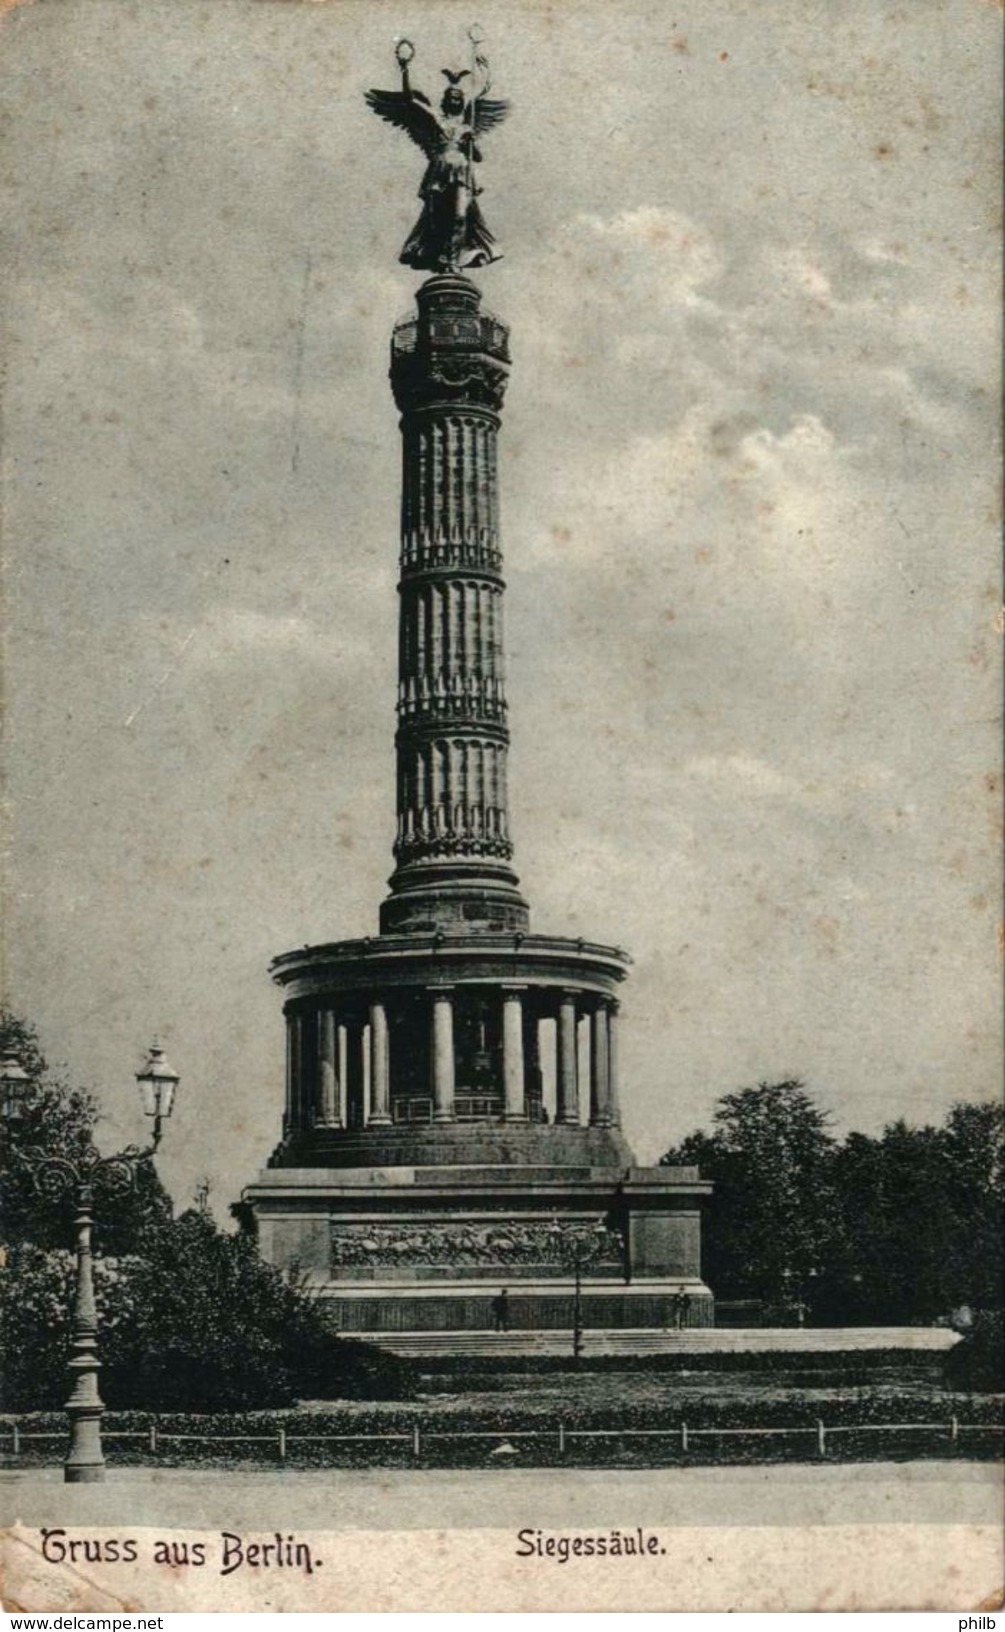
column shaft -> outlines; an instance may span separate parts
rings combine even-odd
[[[591,1125],[606,1126],[610,1125],[608,1037],[607,1008],[600,1004],[593,1012],[591,1019],[591,1096],[590,1119]]]
[[[433,994],[432,1017],[432,1074],[433,1120],[437,1122],[454,1121],[455,1066],[452,998],[447,992],[437,992]]]
[[[291,1129],[295,1132],[301,1132],[303,1125],[303,1020],[301,1014],[294,1014],[289,1017]]]
[[[526,1103],[522,1004],[520,991],[506,990],[503,995],[503,1049],[504,1113],[507,1121],[526,1120]]]
[[[341,1091],[338,1068],[337,1027],[334,1013],[328,1009],[321,1011],[320,1022],[317,1113],[320,1123],[325,1126],[338,1127],[342,1118]]]
[[[363,1020],[353,1019],[346,1025],[347,1056],[346,1065],[346,1115],[347,1125],[350,1129],[359,1130],[364,1126],[365,1116],[364,1098],[365,1094],[365,1026]]]
[[[610,1124],[615,1127],[620,1127],[620,1099],[618,1037],[618,1021],[619,1003],[612,1000],[608,1008],[608,1096]]]
[[[523,1003],[524,1056],[525,1076],[529,1115],[543,1115],[543,1075],[541,1066],[540,1023],[534,1000],[530,998]]]
[[[286,1015],[286,1068],[285,1107],[283,1127],[284,1136],[289,1135],[294,1125],[295,1109],[294,1016]]]
[[[579,1124],[577,1011],[575,998],[571,993],[562,997],[559,1010],[558,1023],[558,1040],[556,1121],[561,1124]]]
[[[370,1004],[371,1094],[369,1125],[389,1124],[391,1120],[390,1108],[388,1030],[386,1014],[383,1004],[376,1002]]]

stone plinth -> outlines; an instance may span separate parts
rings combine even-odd
[[[510,1324],[516,1329],[561,1329],[571,1324],[574,1272],[565,1249],[568,1235],[600,1238],[596,1255],[581,1268],[584,1324],[600,1329],[664,1327],[674,1323],[676,1298],[687,1298],[685,1317],[692,1326],[712,1323],[712,1299],[700,1275],[700,1207],[710,1188],[693,1170],[526,1165],[506,1167],[373,1167],[334,1170],[270,1168],[244,1194],[255,1216],[263,1256],[279,1266],[295,1267],[330,1304],[341,1328],[350,1331],[473,1331],[492,1327],[492,1301],[504,1286],[510,1299]]]

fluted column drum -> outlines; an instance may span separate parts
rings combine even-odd
[[[381,914],[381,932],[441,929],[527,929],[529,917],[512,868],[508,810],[502,559],[499,534],[497,439],[509,364],[507,329],[480,308],[480,291],[461,276],[430,279],[418,292],[418,316],[396,328],[392,350],[391,382],[402,417],[402,488],[395,869]]]

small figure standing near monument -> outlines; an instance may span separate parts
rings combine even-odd
[[[688,1318],[690,1306],[690,1300],[687,1295],[681,1292],[675,1292],[670,1301],[671,1324],[674,1330],[683,1330],[688,1324]]]
[[[504,1333],[509,1331],[509,1300],[508,1289],[503,1288],[500,1292],[492,1301],[492,1309],[495,1331]]]
[[[426,94],[412,88],[408,69],[415,53],[410,40],[400,40],[395,51],[402,77],[402,91],[371,90],[365,93],[368,105],[385,120],[405,130],[429,160],[419,191],[423,211],[400,253],[401,262],[418,270],[442,273],[487,265],[498,258],[494,237],[483,218],[478,201],[482,189],[476,175],[482,157],[476,139],[505,119],[509,105],[506,101],[486,99],[490,83],[487,59],[477,51],[482,37],[476,26],[469,30],[473,59],[471,69],[441,70],[448,81],[437,114]],[[470,80],[470,96],[460,83]]]

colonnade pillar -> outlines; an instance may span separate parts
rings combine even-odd
[[[504,1113],[506,1121],[526,1121],[526,1097],[522,997],[523,988],[505,988],[503,994],[503,1065]]]
[[[294,1045],[294,1029],[295,1015],[287,1015],[286,1020],[286,1109],[282,1115],[282,1132],[287,1139],[294,1129],[294,1102],[297,1091],[297,1072],[295,1072]]]
[[[365,1023],[360,1017],[346,1021],[347,1056],[346,1061],[346,1124],[349,1129],[358,1130],[364,1126],[365,1116],[364,1098],[365,1092]]]
[[[618,1014],[621,1006],[616,999],[610,999],[608,1006],[608,1101],[610,1126],[620,1127],[619,1066],[618,1051]]]
[[[577,1013],[576,996],[571,991],[562,994],[558,1017],[557,1041],[558,1045],[556,1123],[576,1126],[580,1121],[579,1109]]]
[[[591,1018],[590,1089],[590,1126],[608,1126],[610,1122],[609,1097],[608,1015],[606,1007],[601,1002],[593,1011]]]
[[[369,1125],[385,1125],[391,1123],[388,1037],[388,1026],[386,1012],[382,1002],[373,1002],[370,1006],[370,1104]]]
[[[444,988],[434,991],[432,1007],[432,1066],[433,1122],[448,1122],[454,1120],[455,1070],[452,989]]]
[[[543,1102],[543,1081],[541,1065],[540,1017],[534,1001],[525,999],[523,1005],[523,1042],[526,1092],[529,1116],[533,1116],[532,1106],[540,1107]]]
[[[320,1023],[318,1061],[318,1091],[317,1114],[319,1123],[326,1127],[339,1127],[342,1121],[341,1086],[339,1079],[338,1036],[336,1018],[332,1010],[326,1009],[320,1013]]]

